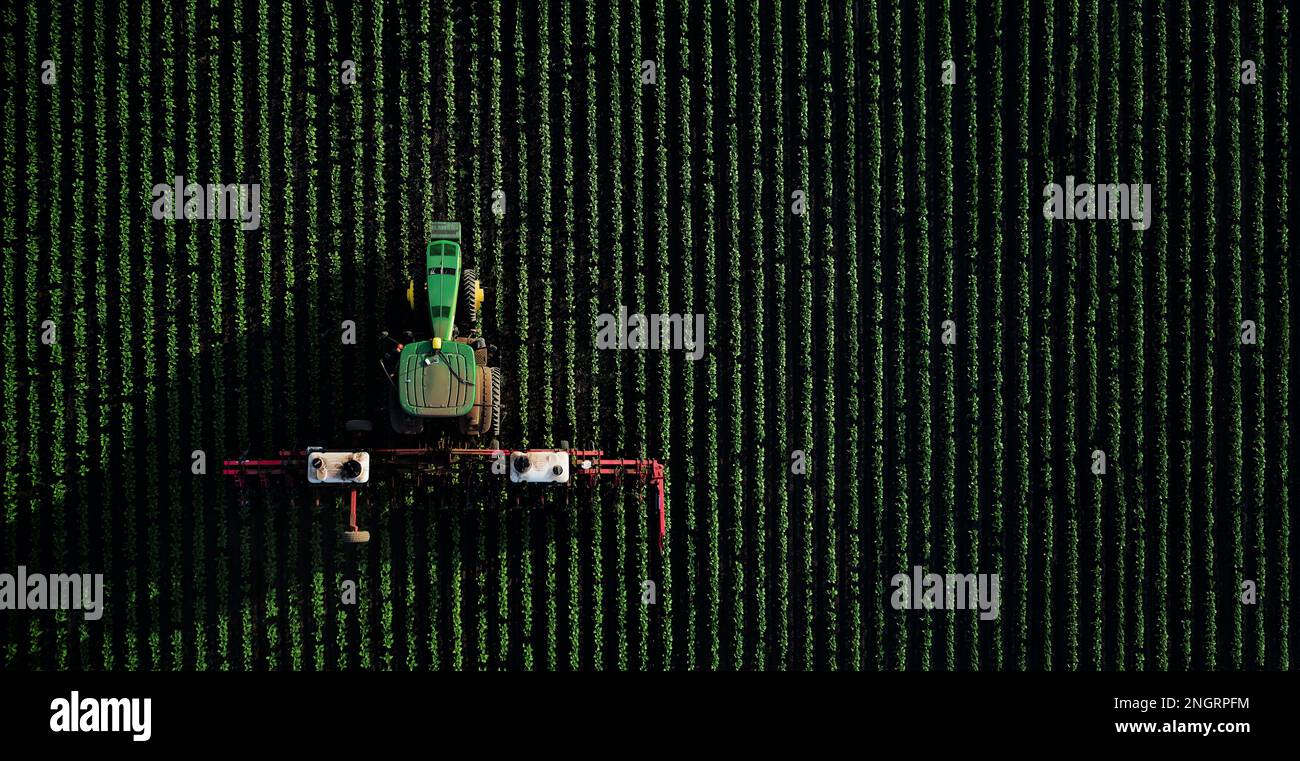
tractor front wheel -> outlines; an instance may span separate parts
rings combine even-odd
[[[362,530],[345,530],[341,532],[341,538],[343,543],[352,545],[359,544],[365,544],[369,542],[370,538],[370,532]]]
[[[463,269],[461,276],[461,298],[460,313],[464,319],[465,333],[469,334],[470,330],[478,323],[479,311],[483,298],[483,293],[476,270],[472,269]]]
[[[412,271],[402,275],[385,297],[386,312],[384,316],[384,323],[388,328],[394,340],[401,341],[403,333],[408,330],[422,332],[428,330],[427,293],[427,284],[419,272]]]

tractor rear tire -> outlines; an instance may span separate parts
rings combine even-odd
[[[477,369],[477,379],[474,405],[468,413],[459,419],[459,428],[462,434],[473,437],[482,437],[487,435],[490,431],[492,420],[492,410],[495,405],[495,400],[492,396],[493,390],[497,387],[494,379],[497,369],[480,365]]]
[[[493,401],[491,412],[491,434],[494,440],[500,436],[500,433],[504,407],[502,398],[503,382],[503,374],[501,368],[494,368],[492,377]]]
[[[464,319],[465,332],[467,335],[478,321],[478,306],[476,296],[479,285],[479,280],[475,269],[464,269],[461,274],[461,281],[460,294],[461,300],[460,313]]]
[[[373,424],[371,420],[367,419],[352,419],[345,422],[345,428],[346,432],[364,432],[368,433],[373,431]]]
[[[397,390],[390,384],[387,404],[390,429],[400,435],[415,435],[424,432],[424,423],[423,419],[410,416],[401,408]]]
[[[355,531],[349,530],[345,530],[341,532],[341,539],[344,544],[365,544],[369,542],[370,538],[370,532],[362,530]]]

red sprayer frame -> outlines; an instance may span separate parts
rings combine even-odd
[[[666,531],[664,472],[662,462],[650,459],[605,458],[600,450],[549,450],[567,452],[571,458],[570,476],[584,476],[592,482],[601,476],[612,476],[617,480],[627,476],[645,480],[655,486],[659,531],[658,544],[662,552]],[[450,467],[456,457],[486,457],[509,456],[512,450],[496,449],[446,449],[418,448],[397,448],[365,449],[370,455],[372,464],[399,469],[422,470],[438,470]],[[261,485],[266,486],[270,476],[291,476],[305,469],[307,450],[281,450],[274,459],[239,459],[223,461],[222,475],[235,477],[239,486],[243,486],[246,479],[257,478]],[[349,528],[356,531],[357,487],[351,487]],[[445,461],[439,462],[440,457],[445,457]]]

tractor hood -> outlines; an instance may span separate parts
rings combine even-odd
[[[447,240],[436,240],[429,243],[426,254],[426,272],[429,307],[433,335],[449,343],[452,338],[452,330],[459,293],[461,270],[461,250],[458,242]]]

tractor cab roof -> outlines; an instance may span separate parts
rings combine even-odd
[[[440,349],[434,349],[431,340],[405,345],[400,355],[395,381],[401,406],[409,415],[417,417],[459,417],[470,413],[476,399],[477,370],[473,348],[463,342],[443,341]]]

